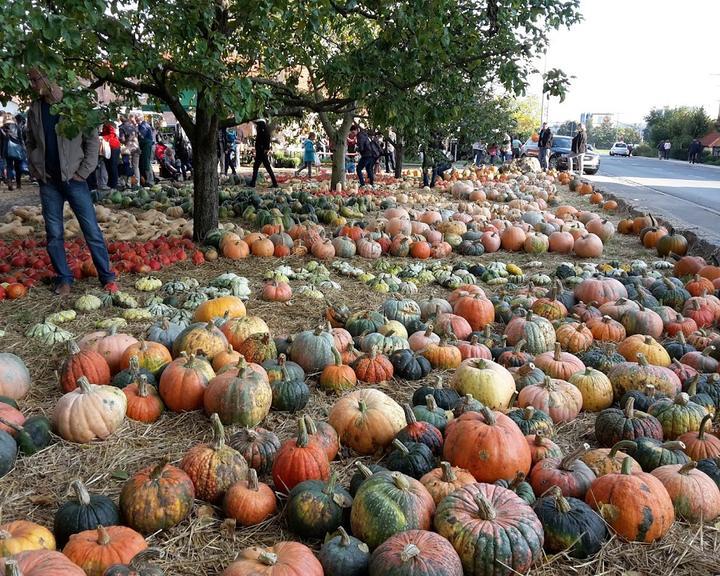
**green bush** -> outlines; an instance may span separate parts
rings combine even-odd
[[[657,157],[657,150],[646,144],[641,144],[633,149],[632,153],[634,156],[651,157]]]
[[[295,157],[287,157],[283,155],[275,155],[274,162],[275,167],[280,168],[296,168],[299,166],[300,162],[299,158]]]

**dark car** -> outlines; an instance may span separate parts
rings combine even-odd
[[[572,136],[553,136],[553,141],[548,161],[549,168],[554,169],[563,170],[567,170],[567,155],[571,153]],[[587,150],[584,156],[584,173],[592,175],[598,171],[600,163],[600,156],[596,153],[591,145],[587,145]],[[538,158],[538,144],[531,139],[528,140],[521,149],[522,156]]]

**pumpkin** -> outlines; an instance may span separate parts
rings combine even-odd
[[[720,516],[720,491],[713,481],[704,473],[696,469],[697,462],[689,462],[685,464],[671,464],[658,467],[652,471],[652,475],[660,481],[667,491],[673,504],[675,515],[691,522],[711,522]]]
[[[369,576],[384,576],[390,574],[394,576],[463,576],[463,568],[458,554],[449,542],[436,533],[423,530],[410,530],[393,535],[381,544],[372,554],[369,565]]]
[[[354,464],[356,471],[351,478],[350,485],[350,493],[354,496],[361,485],[376,472],[387,471],[387,469],[383,466],[375,464],[364,465],[361,461],[357,460]]]
[[[414,353],[410,350],[404,349],[395,351],[388,357],[393,367],[393,372],[397,377],[409,380],[418,380],[427,376],[432,369],[430,362],[423,356],[417,353]]]
[[[163,345],[170,350],[171,350],[174,341],[184,328],[177,324],[171,322],[166,318],[162,318],[160,322],[151,326],[148,330],[146,338],[149,341],[157,342]]]
[[[386,447],[391,443],[395,436],[405,425],[405,417],[402,408],[392,399],[384,393],[375,389],[361,389],[350,392],[338,400],[331,409],[328,418],[329,422],[337,432],[341,443],[362,455],[370,455]]]
[[[549,321],[541,316],[534,315],[530,310],[524,317],[520,316],[514,317],[507,325],[504,332],[510,345],[514,346],[521,340],[525,340],[527,352],[534,355],[539,354],[553,349],[556,341],[555,329]]]
[[[254,429],[250,428],[245,428],[240,430],[231,436],[228,441],[228,445],[238,451],[243,457],[251,468],[255,470],[260,474],[264,474],[270,471],[277,452],[280,447],[280,442],[276,434],[270,431],[259,427]]]
[[[474,483],[475,479],[473,475],[466,470],[453,466],[448,462],[443,461],[438,468],[431,470],[421,477],[420,481],[425,487],[431,495],[437,506],[445,497],[464,485]]]
[[[703,472],[715,482],[720,490],[720,456],[715,458],[706,458],[697,462],[697,469]]]
[[[173,360],[169,350],[162,344],[156,342],[140,339],[137,343],[130,346],[126,349],[121,358],[120,363],[121,370],[130,368],[130,358],[136,357],[140,368],[144,368],[156,376],[161,373],[166,366]]]
[[[121,358],[125,350],[130,346],[138,342],[135,338],[127,334],[117,333],[117,326],[112,326],[107,332],[103,331],[90,333],[81,339],[78,344],[81,349],[89,349],[98,353],[104,357],[110,369],[111,374],[117,373],[120,369]]]
[[[304,418],[308,433],[311,437],[310,440],[319,444],[323,449],[327,455],[328,461],[332,461],[338,454],[340,447],[339,439],[336,431],[330,424],[321,421],[315,422],[307,413]]]
[[[589,450],[589,444],[584,444],[563,458],[546,458],[537,463],[531,471],[529,479],[535,493],[543,495],[550,487],[555,486],[559,487],[563,495],[567,497],[583,498],[591,484],[596,477],[594,472],[579,458]]]
[[[438,376],[433,385],[423,385],[416,389],[412,397],[412,405],[420,405],[426,402],[426,398],[428,394],[432,396],[439,407],[445,410],[451,410],[455,405],[459,399],[459,395],[456,390],[449,388],[444,388],[442,378]]]
[[[696,351],[688,352],[679,359],[680,363],[687,365],[695,369],[696,371],[708,373],[713,372],[717,372],[719,366],[718,362],[711,354],[715,354],[716,347],[711,345],[707,347],[702,351]]]
[[[318,558],[324,570],[324,576],[367,576],[370,557],[369,547],[360,540],[347,534],[346,529],[340,526],[335,534],[328,534],[318,554]]]
[[[621,407],[625,406],[629,398],[632,397],[634,401],[634,407],[638,410],[645,412],[647,412],[650,406],[659,399],[668,397],[665,394],[658,392],[652,384],[647,384],[643,390],[631,390],[627,392],[620,398],[619,403]]]
[[[359,358],[353,363],[352,367],[358,379],[363,382],[375,384],[387,381],[392,379],[394,371],[393,366],[389,359],[384,355],[378,353],[375,348],[371,352]]]
[[[282,444],[276,455],[272,469],[272,476],[276,490],[287,494],[297,485],[306,480],[327,480],[330,475],[330,468],[327,455],[322,445],[318,442],[310,442],[306,426],[305,420],[301,417],[298,421],[298,438],[288,440]]]
[[[498,574],[525,573],[542,557],[543,527],[531,507],[512,491],[496,485],[477,483],[464,486],[448,496],[438,505],[434,521],[435,530],[448,540],[460,556],[464,576],[493,576]]]
[[[591,318],[586,324],[592,335],[594,340],[605,342],[620,342],[626,338],[626,331],[623,325],[606,314],[599,318]]]
[[[594,302],[599,305],[616,300],[620,298],[627,298],[628,294],[625,286],[616,279],[607,277],[599,277],[585,279],[575,287],[574,292],[576,299],[587,304]]]
[[[56,546],[55,536],[46,528],[33,522],[26,520],[17,520],[0,525],[0,556],[10,556],[24,551],[39,550],[54,550]]]
[[[90,494],[84,484],[79,480],[73,480],[70,485],[76,498],[63,502],[55,514],[53,530],[59,548],[63,548],[72,534],[94,529],[99,525],[108,526],[120,524],[120,513],[118,507],[113,500],[107,496],[98,494]]]
[[[401,473],[388,471],[375,473],[359,486],[352,504],[350,522],[353,533],[373,550],[396,533],[417,529],[426,530],[430,528],[435,510],[435,504],[430,494],[420,482]]]
[[[499,364],[506,368],[519,367],[533,360],[533,356],[523,351],[523,349],[526,343],[524,340],[520,340],[515,346],[513,350],[504,352],[499,355],[497,361]]]
[[[459,349],[454,345],[449,343],[442,337],[439,343],[429,343],[422,352],[423,356],[427,359],[432,367],[443,370],[447,370],[456,368],[462,363],[462,355]]]
[[[211,414],[216,412],[224,424],[237,424],[250,427],[258,425],[269,413],[273,399],[273,390],[270,384],[257,372],[252,370],[242,358],[238,363],[237,370],[230,370],[216,376],[210,380],[204,393],[203,402],[206,413]]]
[[[636,448],[632,455],[645,472],[650,472],[660,466],[671,464],[683,464],[691,460],[684,452],[685,447],[683,443],[678,441],[673,441],[663,442],[654,438],[644,437],[635,439]]]
[[[516,383],[516,390],[519,391],[526,386],[530,384],[536,384],[542,382],[545,376],[544,372],[538,368],[531,362],[530,362],[518,368],[510,370]]]
[[[121,390],[110,386],[90,384],[85,377],[81,377],[78,381],[78,388],[65,394],[57,402],[53,415],[53,424],[58,434],[64,439],[71,442],[86,443],[98,438],[103,439],[108,437],[119,428],[125,417],[127,405],[126,397]]]
[[[601,412],[596,419],[595,428],[595,436],[602,447],[610,448],[621,440],[635,440],[641,437],[651,437],[662,441],[663,435],[662,425],[654,416],[634,409],[634,398],[630,397],[622,410],[615,408],[609,408]]]
[[[643,354],[638,354],[638,362],[624,362],[613,367],[607,374],[613,386],[616,396],[621,396],[629,390],[642,390],[649,384],[654,386],[661,394],[675,396],[681,389],[680,380],[671,369],[655,365],[650,365]]]
[[[583,398],[581,392],[572,384],[560,379],[554,379],[547,376],[541,384],[528,385],[521,390],[518,396],[518,405],[523,408],[532,406],[547,413],[555,423],[563,423],[572,421],[577,417],[582,407]]]
[[[720,438],[710,434],[706,434],[705,430],[707,426],[711,421],[713,416],[710,414],[706,414],[701,421],[697,431],[688,431],[676,438],[686,446],[685,453],[695,461],[699,461],[703,459],[720,457]]]
[[[134,383],[122,389],[127,401],[127,409],[126,414],[128,418],[145,423],[152,423],[158,420],[166,408],[157,390],[149,384],[145,376],[141,375],[138,383]]]
[[[425,421],[418,421],[415,413],[409,405],[405,404],[403,408],[407,425],[397,433],[396,440],[400,440],[403,443],[421,443],[427,446],[433,455],[440,455],[442,452],[443,438],[442,433],[436,426],[429,422]]]
[[[549,377],[562,380],[568,380],[571,375],[577,372],[585,370],[585,365],[578,357],[571,353],[562,351],[560,343],[556,341],[553,352],[545,352],[536,356],[534,360],[535,366],[542,370]]]
[[[535,494],[532,487],[526,480],[525,474],[519,472],[515,477],[515,478],[509,481],[504,479],[497,480],[494,484],[510,490],[516,494],[524,501],[529,504],[532,504],[535,500]]]
[[[14,435],[15,451],[19,448],[20,453],[29,456],[38,452],[49,445],[51,441],[51,436],[50,432],[51,424],[49,420],[44,416],[40,415],[34,415],[23,421],[21,426],[0,415],[0,425],[11,431]],[[9,447],[10,453],[13,453],[13,447]],[[7,407],[13,409],[8,404]]]
[[[333,347],[332,349],[335,361],[334,364],[326,365],[319,378],[319,384],[322,389],[329,392],[342,392],[353,388],[357,382],[357,378],[352,367],[343,364],[341,356],[337,348]]]
[[[285,353],[280,353],[276,359],[271,359],[263,362],[262,366],[267,374],[269,382],[272,382],[283,377],[283,370],[284,368],[288,375],[295,379],[305,380],[305,371],[297,363],[287,360]]]
[[[385,465],[389,470],[401,472],[413,478],[418,479],[434,468],[434,455],[430,448],[424,443],[408,441],[404,443],[398,439],[394,439],[392,443],[394,450],[388,454],[385,460]]]
[[[421,404],[413,407],[412,409],[418,420],[427,422],[435,426],[440,432],[444,432],[446,426],[448,421],[448,416],[445,410],[437,406],[433,396],[429,394],[427,395],[425,405]]]
[[[691,401],[688,394],[682,392],[676,395],[674,399],[661,399],[651,405],[649,409],[649,413],[657,418],[662,425],[664,438],[672,440],[685,433],[699,430],[701,421],[707,414],[707,410],[702,406]]]
[[[427,328],[423,331],[415,332],[409,336],[408,341],[410,349],[416,352],[421,352],[431,343],[440,343],[440,336],[433,332],[434,328],[433,324],[428,324]]]
[[[605,448],[601,448],[588,451],[580,455],[580,458],[598,477],[607,474],[620,472],[622,465],[626,458],[630,458],[632,473],[642,471],[641,467],[636,461],[621,450],[635,451],[638,447],[632,440],[622,440],[614,444],[611,449]]]
[[[327,482],[320,480],[306,480],[298,484],[289,492],[285,512],[290,530],[305,537],[318,538],[333,532],[340,527],[348,513],[353,500],[348,492],[337,483],[337,474],[333,472]]]
[[[180,333],[173,343],[173,356],[179,356],[181,352],[198,355],[201,354],[211,362],[215,355],[225,351],[228,345],[228,340],[224,334],[212,321],[206,323],[200,322],[191,324]],[[223,329],[232,322],[236,321],[236,319],[227,322],[223,325]]]
[[[488,347],[479,342],[479,338],[475,335],[472,334],[469,341],[459,341],[454,344],[460,351],[462,360],[465,360],[471,358],[479,358],[492,359],[492,354]],[[520,353],[524,357],[531,357],[523,352]]]
[[[529,473],[531,461],[530,450],[521,431],[513,421],[503,413],[492,411],[484,405],[479,412],[467,412],[452,420],[447,426],[443,454],[444,459],[454,465],[468,470],[480,482],[493,482],[499,479],[512,479],[518,472]]]
[[[261,364],[277,357],[277,349],[273,340],[268,333],[257,333],[249,336],[235,348],[245,359],[249,363]]]
[[[110,385],[110,368],[105,358],[97,352],[91,349],[81,350],[75,341],[69,341],[68,346],[68,356],[64,361],[60,371],[60,387],[65,392],[69,392],[77,388],[77,380],[84,375],[91,383],[102,385]],[[24,382],[22,373],[18,372],[19,364],[4,359],[5,354],[0,354],[0,392],[15,399],[16,395],[6,394],[4,392],[13,392],[18,393],[24,391],[18,398],[22,397],[28,391],[30,382],[28,373],[26,385]],[[10,383],[21,382],[15,391],[10,389]],[[18,359],[27,374],[27,370],[18,357]],[[8,390],[4,391],[7,385]],[[9,384],[5,385],[6,380]]]
[[[583,323],[572,323],[568,322],[560,325],[556,330],[556,339],[563,349],[575,354],[582,353],[589,349],[593,342],[594,338],[590,329]]]
[[[119,372],[113,377],[111,382],[113,386],[122,389],[134,383],[139,383],[140,376],[144,376],[151,385],[156,386],[157,382],[155,376],[149,371],[143,368],[140,368],[138,358],[134,356],[129,359],[129,367]]]
[[[574,558],[584,559],[594,554],[600,550],[608,537],[608,532],[604,520],[582,500],[571,497],[565,497],[559,488],[554,487],[547,496],[539,499],[533,504],[533,509],[544,528],[544,549],[551,554],[564,552]]]
[[[25,421],[25,417],[16,407],[4,402],[0,402],[0,431],[4,431],[14,436],[19,426],[23,425]]]
[[[222,572],[220,576],[323,576],[323,567],[309,548],[299,542],[279,542],[270,547],[256,547],[246,548],[240,551],[236,560],[232,563]]]
[[[471,394],[474,398],[492,409],[504,409],[509,407],[512,398],[516,391],[515,380],[508,370],[499,364],[492,361],[480,358],[464,360],[455,372],[452,383],[454,389],[461,395]]]
[[[224,428],[217,414],[212,414],[211,419],[213,434],[212,442],[195,446],[187,452],[180,463],[180,467],[190,478],[195,488],[195,492],[198,498],[212,503],[221,501],[229,487],[247,476],[248,465],[240,453],[225,444]]]
[[[533,466],[543,459],[551,457],[562,457],[563,453],[559,446],[554,442],[545,436],[544,432],[538,431],[534,434],[528,435],[525,437],[531,453],[531,460]]]
[[[98,526],[97,529],[85,531],[72,535],[68,543],[63,550],[63,554],[85,571],[87,576],[102,576],[107,568],[114,564],[127,564],[141,551],[147,548],[147,544],[141,534],[130,528],[123,526]]]
[[[359,336],[365,333],[377,332],[386,322],[385,316],[377,312],[371,312],[357,312],[350,315],[346,321],[345,328],[352,336]]]
[[[483,295],[477,294],[460,297],[455,303],[453,313],[466,319],[473,331],[481,330],[487,325],[491,324],[495,319],[495,311],[492,302]]]
[[[23,398],[29,390],[31,382],[29,371],[21,358],[11,353],[4,352],[0,352],[0,395],[17,400]],[[98,373],[93,375],[102,380],[102,363],[97,363]],[[90,370],[93,366],[91,360],[97,358],[91,357],[87,367]],[[76,381],[81,374],[77,374],[71,381],[74,386]],[[108,375],[108,382],[97,382],[104,384],[109,383],[109,373]]]
[[[507,412],[507,416],[513,420],[523,434],[526,436],[540,432],[545,435],[550,436],[554,436],[554,427],[553,422],[549,415],[541,410],[535,409],[532,405],[524,408],[514,408]]]
[[[269,329],[264,321],[260,318],[256,316],[242,316],[244,317],[231,318],[221,326],[221,330],[228,343],[233,349],[237,350],[244,340],[253,334],[258,334],[269,333]]]
[[[10,558],[0,558],[0,569],[7,576],[87,576],[85,572],[60,552],[45,550],[33,550],[19,553]]]
[[[669,226],[668,233],[659,238],[656,244],[657,252],[660,257],[665,257],[671,254],[671,253],[679,256],[683,256],[687,253],[688,247],[688,243],[687,238],[681,234],[677,234],[673,228]]]
[[[197,410],[203,406],[203,400],[208,383],[215,377],[215,373],[208,361],[201,357],[197,357],[193,354],[188,355],[183,354],[167,366],[160,377],[159,390],[162,399],[169,409],[176,412]]]
[[[283,378],[274,380],[270,385],[272,392],[272,408],[276,410],[294,412],[303,408],[308,402],[310,395],[310,390],[304,380],[291,378],[285,369]],[[253,386],[246,383],[242,386],[248,386],[249,391]]]
[[[154,558],[158,558],[162,556],[162,551],[156,548],[147,548],[134,556],[128,564],[114,564],[107,568],[102,576],[164,576],[164,571],[160,568],[151,564],[149,561]]]
[[[664,328],[662,319],[657,313],[650,309],[640,306],[639,310],[629,310],[621,317],[620,321],[623,325],[628,335],[637,335],[648,336],[656,339],[661,337]],[[618,350],[623,354],[622,350]]]
[[[319,327],[312,331],[308,330],[302,332],[296,336],[290,349],[290,358],[304,369],[308,373],[314,373],[321,372],[325,366],[333,364],[335,359],[333,353],[334,341],[332,332]]]
[[[582,406],[585,411],[597,412],[609,407],[612,404],[614,395],[612,385],[610,379],[604,374],[598,370],[588,367],[583,371],[579,371],[571,375],[568,381],[579,389],[582,395]]]

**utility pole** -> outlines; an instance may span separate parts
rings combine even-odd
[[[541,97],[540,122],[541,127],[543,122],[543,117],[545,97],[544,83],[545,81],[545,75],[547,71],[547,49],[544,54],[544,69],[542,78]],[[548,96],[548,111],[549,109],[549,94]]]

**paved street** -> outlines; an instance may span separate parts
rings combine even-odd
[[[670,161],[661,161],[655,158],[631,157],[633,158],[602,156],[600,171],[594,176],[587,176],[588,179],[629,202],[644,212],[649,212],[665,218],[681,228],[695,231],[700,235],[716,243],[720,243],[720,167],[697,165],[690,165],[684,162]]]

